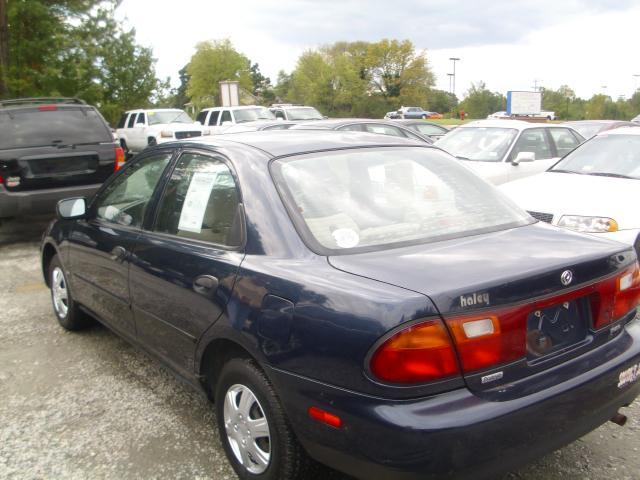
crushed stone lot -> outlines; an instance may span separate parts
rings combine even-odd
[[[99,324],[81,333],[69,333],[58,327],[50,303],[49,292],[43,283],[39,261],[39,240],[47,218],[4,222],[0,229],[0,479],[133,479],[160,478],[183,479],[235,479],[215,432],[213,409],[205,398],[177,379],[167,370]],[[609,423],[574,443],[508,475],[503,479],[640,480],[640,402],[636,402],[622,411],[630,418],[625,428]],[[322,478],[347,479],[336,473],[324,473]]]

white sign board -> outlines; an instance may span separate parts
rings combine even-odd
[[[529,91],[509,91],[507,94],[507,115],[535,115],[540,114],[542,101],[542,92],[536,91],[533,92]]]
[[[219,81],[220,86],[221,100],[222,106],[226,107],[237,106],[239,105],[239,82],[235,81]]]
[[[194,174],[188,189],[182,209],[178,227],[179,230],[197,233],[201,233],[203,219],[208,203],[212,188],[217,177],[217,173],[207,172],[198,172]]]

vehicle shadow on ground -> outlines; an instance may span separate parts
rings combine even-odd
[[[54,214],[37,216],[19,217],[8,219],[4,219],[0,220],[0,247],[13,244],[22,243],[29,243],[40,242],[42,235],[48,224],[54,218]]]

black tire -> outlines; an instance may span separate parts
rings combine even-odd
[[[244,358],[233,358],[224,365],[220,374],[215,391],[215,406],[218,430],[222,444],[228,459],[237,475],[242,480],[299,480],[311,478],[311,472],[316,470],[318,466],[307,454],[296,438],[275,392],[271,384],[261,369],[251,360]],[[233,451],[226,431],[224,409],[227,393],[231,388],[238,385],[249,388],[257,400],[269,427],[269,447],[270,457],[268,465],[264,471],[258,474],[250,472],[238,459]]]
[[[71,331],[76,331],[87,327],[92,324],[92,319],[80,309],[78,305],[74,302],[66,277],[64,270],[57,255],[54,255],[49,265],[48,275],[54,313],[60,325],[65,329]],[[62,275],[62,279],[67,296],[66,305],[66,312],[56,306],[56,284],[59,280],[53,276]]]

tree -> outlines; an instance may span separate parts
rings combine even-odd
[[[506,109],[506,100],[504,96],[496,92],[492,92],[486,88],[486,85],[482,80],[476,84],[472,84],[467,92],[466,96],[459,106],[459,110],[464,110],[466,114],[469,118],[484,118],[494,112]]]
[[[454,111],[458,104],[458,98],[453,94],[442,90],[432,89],[427,93],[427,104],[426,108],[431,111],[440,112],[450,112]]]
[[[274,88],[275,99],[279,102],[286,103],[288,100],[291,87],[292,76],[288,74],[283,70],[279,70],[276,82],[276,86]]]
[[[261,103],[269,105],[275,100],[275,93],[269,77],[264,77],[260,71],[258,63],[253,63],[250,68],[252,84],[252,93]]]
[[[187,67],[187,73],[190,77],[187,88],[187,94],[198,110],[207,106],[217,105],[221,103],[219,87],[219,82],[227,80],[238,81],[241,87],[248,91],[252,90],[251,68],[249,59],[244,55],[236,51],[229,39],[215,41],[201,42],[196,47],[196,52],[192,57]]]

